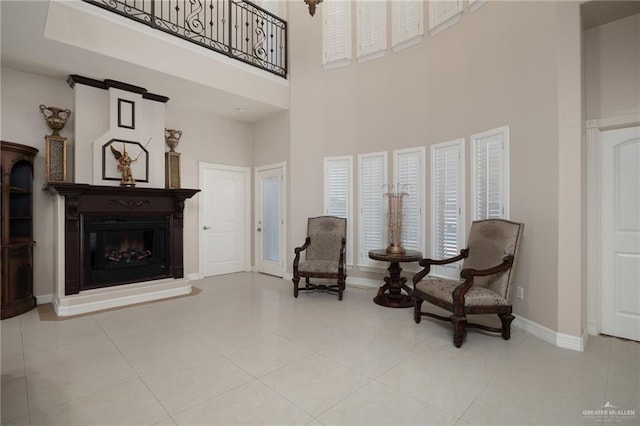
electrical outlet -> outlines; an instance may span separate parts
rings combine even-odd
[[[524,299],[524,294],[523,287],[518,287],[520,286],[516,287],[517,292],[516,294],[517,298],[522,299]]]

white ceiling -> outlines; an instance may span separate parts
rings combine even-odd
[[[49,0],[0,0],[1,26],[1,59],[3,67],[34,73],[65,81],[70,74],[76,74],[98,80],[111,79],[142,87],[153,93],[169,97],[171,108],[179,108],[209,115],[215,115],[248,123],[257,122],[270,115],[281,110],[273,106],[179,78],[153,70],[101,55],[82,49],[43,38]]]

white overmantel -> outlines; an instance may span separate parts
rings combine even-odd
[[[130,142],[128,152],[136,161],[131,167],[137,187],[163,188],[165,184],[164,173],[164,154],[166,147],[164,140],[165,104],[169,99],[163,96],[149,93],[143,88],[112,80],[101,81],[72,74],[68,79],[69,85],[73,88],[75,104],[74,135],[74,182],[98,185],[119,185],[117,165],[114,154],[104,146],[113,140]],[[122,152],[124,146],[123,142],[113,142],[117,149]]]

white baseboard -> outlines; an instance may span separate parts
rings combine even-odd
[[[48,294],[44,295],[37,295],[35,296],[36,300],[36,304],[39,305],[50,303],[54,302],[54,295],[52,294]]]
[[[587,338],[586,337],[587,333],[581,337],[580,337],[559,333],[539,324],[524,318],[516,316],[513,325],[549,343],[562,348],[583,352],[584,350]]]
[[[203,274],[199,273],[193,273],[187,275],[187,279],[190,281],[194,281],[203,279],[204,278]]]

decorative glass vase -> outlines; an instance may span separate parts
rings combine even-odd
[[[398,185],[395,189],[393,185],[386,185],[392,189],[384,194],[388,199],[389,204],[388,215],[388,232],[389,244],[386,250],[387,253],[392,254],[404,254],[406,251],[402,245],[402,231],[403,209],[403,198],[409,194],[405,191],[406,185]]]

